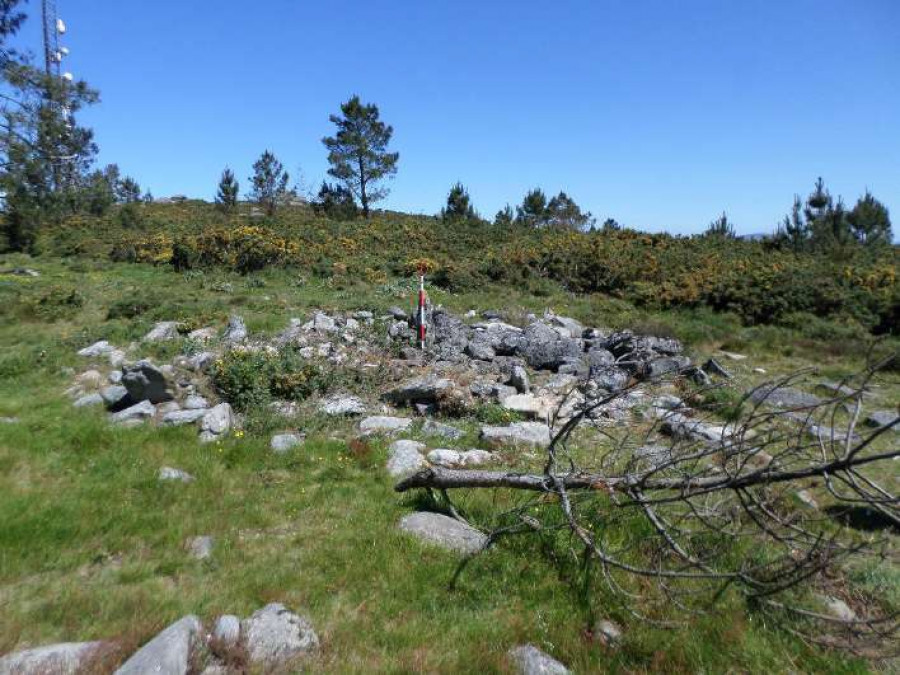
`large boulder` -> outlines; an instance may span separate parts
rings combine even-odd
[[[350,395],[333,395],[322,400],[319,406],[319,410],[323,413],[330,416],[348,416],[361,415],[366,413],[366,408],[365,404],[359,397]]]
[[[406,403],[413,404],[422,403],[429,404],[437,402],[441,395],[453,388],[454,384],[451,380],[433,375],[428,375],[404,382],[384,395],[384,399],[393,403],[402,404]]]
[[[820,405],[825,401],[818,396],[789,387],[780,387],[776,385],[765,385],[752,391],[749,398],[756,403],[762,403],[781,408],[812,408]]]
[[[412,424],[413,419],[387,416],[373,416],[362,419],[359,425],[359,429],[362,435],[385,434],[391,434],[401,432],[409,429]]]
[[[90,665],[101,657],[108,646],[101,642],[84,642],[82,643],[63,643],[43,646],[11,653],[0,658],[0,675],[74,675],[81,672],[88,672]]]
[[[517,673],[521,675],[566,675],[571,672],[563,664],[532,645],[523,645],[514,648],[508,652],[510,660],[513,664]]]
[[[163,321],[155,324],[153,328],[142,338],[146,342],[155,342],[166,341],[175,339],[179,336],[178,329],[178,322],[174,321]]]
[[[146,360],[142,360],[125,370],[122,380],[122,384],[126,389],[130,399],[135,402],[146,401],[153,403],[159,403],[172,400],[173,396],[169,389],[165,374],[150,362]]]
[[[150,401],[145,400],[115,413],[111,414],[110,419],[113,424],[129,426],[153,418],[156,413],[156,408]]]
[[[628,383],[630,379],[629,373],[622,369],[615,366],[600,366],[590,369],[589,378],[599,387],[607,391],[612,392],[618,391],[624,388]]]
[[[433,350],[438,358],[446,360],[458,360],[467,346],[469,339],[469,328],[458,318],[440,308],[433,310],[429,327],[433,341]]]
[[[141,648],[116,671],[116,675],[147,675],[151,673],[163,675],[187,675],[191,666],[191,657],[193,649],[202,641],[202,626],[197,616],[186,616],[168,627]]]
[[[317,650],[319,646],[319,639],[309,619],[295,614],[279,603],[272,603],[257,611],[249,618],[241,622],[241,632],[244,637],[248,657],[253,664],[261,665],[266,670],[282,668],[294,660],[308,655]]]
[[[481,438],[490,443],[517,445],[524,445],[540,447],[548,447],[551,441],[551,430],[546,424],[537,422],[519,422],[506,426],[484,426],[481,430]]]
[[[448,550],[464,554],[474,554],[481,550],[487,542],[487,537],[483,533],[461,521],[441,514],[429,512],[418,512],[402,517],[398,527],[403,531],[413,535],[422,540]]]
[[[232,344],[241,342],[247,339],[249,333],[242,317],[233,314],[229,319],[223,338],[226,343]]]
[[[544,323],[534,322],[525,329],[523,337],[524,344],[521,348],[522,355],[530,366],[536,369],[555,369],[571,358],[578,358],[582,352],[582,344],[580,339],[562,336]]]
[[[554,315],[549,315],[550,324],[563,336],[573,338],[580,338],[583,336],[585,329],[583,325],[575,319]]]
[[[233,423],[233,415],[231,407],[226,401],[217,405],[206,412],[201,420],[201,429],[200,438],[201,442],[209,442],[217,440],[221,438],[230,430]]]
[[[111,352],[115,349],[108,341],[104,340],[93,343],[93,344],[78,351],[78,355],[84,357],[97,357],[109,354]]]

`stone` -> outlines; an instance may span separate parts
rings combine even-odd
[[[224,342],[231,344],[242,342],[247,339],[249,334],[243,319],[237,315],[232,315],[229,318],[223,338]]]
[[[221,615],[216,622],[212,634],[212,639],[217,643],[215,647],[221,647],[227,649],[235,648],[240,642],[241,624],[239,618],[233,615]]]
[[[765,403],[776,407],[787,408],[810,408],[815,407],[823,403],[823,398],[789,387],[779,387],[775,385],[764,385],[754,390],[750,395],[750,399],[757,403]]]
[[[501,404],[504,409],[514,412],[520,413],[530,418],[544,419],[549,415],[551,407],[550,402],[543,398],[535,396],[531,394],[517,394],[507,397]]]
[[[476,360],[489,361],[493,360],[496,356],[496,353],[493,347],[486,341],[478,340],[480,341],[470,341],[466,346],[464,351],[467,355]]]
[[[464,432],[456,427],[438,422],[428,418],[422,425],[421,432],[426,435],[433,436],[440,436],[447,439],[456,440],[464,436]]]
[[[533,645],[523,645],[514,648],[508,652],[509,658],[519,675],[566,675],[571,672],[562,664]]]
[[[188,410],[178,410],[170,412],[164,414],[161,421],[164,426],[179,426],[196,423],[204,417],[207,413],[209,409],[190,409]]]
[[[160,482],[174,482],[189,483],[194,481],[195,479],[192,475],[182,470],[172,467],[164,466],[159,469],[157,477]]]
[[[121,368],[125,363],[126,359],[126,355],[125,351],[118,349],[114,349],[107,354],[110,366],[117,368]]]
[[[201,420],[201,431],[200,438],[201,442],[210,442],[218,439],[229,431],[233,422],[233,418],[231,406],[226,402],[219,404],[207,411]]]
[[[387,416],[374,416],[363,419],[360,423],[358,428],[363,435],[380,434],[391,434],[408,430],[412,423],[412,419],[406,418]]]
[[[210,327],[199,328],[188,333],[188,338],[196,342],[208,342],[214,340],[218,335],[218,330],[214,327],[210,326]]]
[[[585,329],[581,323],[574,319],[566,317],[551,315],[549,319],[552,326],[562,329],[561,333],[564,337],[579,338],[583,336]]]
[[[666,410],[674,410],[685,407],[685,405],[683,400],[677,396],[669,394],[662,394],[651,401],[653,406],[659,408]]]
[[[418,512],[404,516],[399,523],[400,530],[413,535],[421,540],[438,546],[447,550],[462,554],[471,555],[481,551],[488,540],[486,535],[469,525],[453,518],[441,514],[429,512]]]
[[[121,370],[113,370],[108,374],[107,379],[110,384],[115,385],[120,385],[122,380],[123,374]]]
[[[0,417],[0,424],[15,424],[19,423],[19,419],[15,417],[4,416],[6,417]]]
[[[449,468],[480,466],[492,462],[496,459],[494,454],[485,450],[475,449],[463,451],[451,449],[435,449],[428,453],[427,458],[430,463]]]
[[[193,355],[186,361],[189,368],[197,372],[205,370],[210,364],[214,362],[217,357],[216,353],[209,351],[204,351]]]
[[[531,386],[527,370],[521,365],[513,365],[510,371],[510,375],[507,384],[515,388],[518,393],[522,394],[529,393]]]
[[[319,410],[323,413],[330,416],[351,416],[362,415],[366,413],[366,407],[363,401],[359,397],[350,395],[333,395],[322,400],[319,406]]]
[[[130,658],[116,671],[116,675],[147,675],[151,673],[157,673],[165,675],[186,675],[190,670],[192,650],[202,641],[202,626],[197,616],[186,616],[168,627],[146,644]]]
[[[678,412],[669,412],[663,419],[660,426],[661,431],[677,439],[684,439],[696,441],[717,443],[722,442],[734,435],[735,431],[732,427],[711,425],[688,417]]]
[[[42,646],[11,653],[0,658],[0,675],[72,675],[83,672],[89,672],[91,662],[100,657],[107,646],[104,642],[84,642],[80,643],[62,643]]]
[[[34,278],[41,276],[38,271],[31,268],[23,267],[15,267],[10,269],[0,271],[0,274],[29,277]]]
[[[406,321],[396,321],[390,325],[388,329],[388,334],[392,339],[399,340],[408,339],[413,334]]]
[[[683,351],[683,347],[679,341],[673,338],[665,338],[653,336],[638,336],[629,331],[623,331],[609,336],[606,341],[606,347],[618,358],[651,352],[668,356],[673,356],[679,354]]]
[[[270,449],[277,454],[283,454],[288,452],[292,449],[302,444],[304,440],[304,435],[297,433],[285,433],[274,435],[270,441]]]
[[[602,348],[597,347],[590,349],[587,353],[587,359],[590,368],[601,368],[615,365],[616,359],[614,355],[609,351]]]
[[[164,416],[173,412],[177,412],[181,410],[180,404],[176,401],[173,400],[162,403],[157,406],[157,414]]]
[[[398,440],[391,444],[388,449],[387,471],[394,478],[403,478],[415,473],[420,470],[427,467],[427,463],[421,453],[427,447],[422,443],[410,440]]]
[[[356,319],[365,323],[371,322],[374,318],[373,312],[365,310],[361,310],[354,313],[353,316]]]
[[[403,309],[397,306],[393,306],[388,308],[387,312],[391,317],[397,321],[407,321],[407,312]]]
[[[313,316],[313,318],[302,327],[305,332],[325,332],[332,333],[337,331],[338,327],[334,319],[322,312],[316,312]]]
[[[731,379],[733,375],[713,358],[709,358],[702,367],[705,372],[727,379]]]
[[[75,382],[78,386],[86,388],[95,389],[102,387],[105,382],[105,379],[99,371],[92,369],[82,373],[75,378]]]
[[[855,612],[841,599],[831,596],[824,596],[823,601],[829,614],[835,618],[844,621],[854,621],[858,618]]]
[[[799,490],[794,494],[801,503],[810,508],[816,510],[818,509],[818,503],[810,493],[806,490]]]
[[[79,356],[92,358],[105,355],[114,350],[114,348],[107,340],[103,340],[94,343],[91,345],[82,349],[77,352]]]
[[[178,322],[172,321],[163,321],[155,324],[153,328],[144,336],[143,341],[148,342],[155,342],[166,341],[175,339],[179,336],[178,329]]]
[[[80,397],[73,404],[75,408],[88,407],[98,405],[104,405],[104,400],[100,393],[92,393]]]
[[[620,645],[623,637],[623,631],[620,625],[610,620],[605,619],[597,622],[594,628],[594,637],[605,646],[610,647],[616,647]]]
[[[299,414],[300,408],[299,404],[295,401],[272,401],[269,406],[273,413],[282,417],[288,418],[295,417]]]
[[[895,423],[900,417],[896,411],[884,410],[886,411],[874,411],[868,414],[864,421],[865,426],[872,428],[880,428],[895,424],[892,428],[893,432],[900,432],[900,423]]]
[[[211,558],[214,545],[213,537],[206,535],[190,538],[186,543],[186,548],[191,556],[195,559],[200,561],[207,560]]]
[[[634,458],[641,461],[650,469],[655,469],[671,461],[673,457],[672,448],[662,445],[647,445],[637,448],[634,452]]]
[[[609,392],[614,392],[623,389],[628,383],[630,379],[629,373],[622,369],[615,366],[599,366],[590,370],[589,377],[599,387]]]
[[[148,401],[144,400],[136,404],[114,413],[109,417],[114,424],[126,424],[137,421],[138,422],[147,420],[153,418],[156,413],[156,409],[154,405]]]
[[[522,349],[522,354],[530,366],[536,369],[555,369],[565,361],[567,357],[578,357],[581,353],[581,344],[579,340],[562,336],[544,323],[536,322],[529,325],[525,330],[523,335],[524,345]]]
[[[162,371],[147,360],[142,360],[125,370],[122,381],[132,401],[148,401],[152,403],[159,403],[171,400],[173,396],[169,390],[167,381]]]
[[[279,603],[272,603],[257,611],[249,618],[241,622],[241,629],[249,658],[252,663],[262,665],[267,669],[275,669],[283,667],[293,660],[307,655],[317,650],[319,646],[319,639],[309,619],[295,614]]]
[[[442,394],[453,388],[453,383],[448,379],[430,375],[416,378],[402,383],[397,387],[387,392],[383,398],[388,401],[399,404],[404,403],[414,404],[419,403],[435,403]]]
[[[646,364],[646,375],[651,378],[660,377],[667,374],[678,372],[690,366],[691,362],[690,358],[685,356],[668,356],[654,359]]]
[[[727,359],[735,361],[742,361],[747,359],[747,356],[742,354],[736,353],[720,350],[719,353],[723,355]]]
[[[183,406],[185,410],[202,410],[210,407],[207,399],[200,395],[192,394],[185,399]]]
[[[551,441],[551,434],[550,429],[546,424],[537,422],[518,422],[507,426],[483,426],[481,430],[481,438],[486,441],[495,443],[516,445],[521,444],[540,447],[548,447]]]

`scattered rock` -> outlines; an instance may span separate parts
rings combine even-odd
[[[132,401],[148,401],[152,403],[159,403],[172,400],[173,396],[169,390],[165,376],[162,371],[147,360],[142,360],[125,370],[122,381]]]
[[[530,366],[536,369],[556,369],[570,357],[577,357],[582,353],[580,340],[569,337],[564,337],[544,323],[536,322],[531,324],[525,329],[523,337],[524,343],[522,354]]]
[[[75,378],[75,384],[83,388],[96,389],[102,387],[105,382],[105,379],[99,371],[92,369],[82,373]]]
[[[858,396],[861,392],[854,388],[846,384],[825,380],[823,380],[816,385],[816,390],[821,391],[830,396],[851,397]]]
[[[188,410],[178,410],[166,413],[162,418],[162,424],[166,426],[180,426],[195,423],[203,418],[207,413],[209,409],[190,409]]]
[[[594,637],[605,646],[612,648],[620,645],[623,637],[623,632],[621,626],[615,622],[605,619],[597,622],[594,628]]]
[[[233,314],[229,319],[223,338],[224,342],[231,344],[242,342],[247,339],[249,333],[242,317]]]
[[[660,377],[667,374],[678,372],[690,366],[691,362],[690,357],[676,355],[658,358],[652,360],[646,363],[646,375],[651,378]]]
[[[387,312],[391,317],[397,321],[407,321],[407,312],[401,308],[397,306],[393,306],[388,308]]]
[[[153,418],[156,413],[156,407],[149,401],[145,400],[112,414],[110,418],[113,424],[119,425],[140,422]]]
[[[592,367],[589,373],[589,379],[601,388],[611,393],[623,389],[628,383],[630,379],[629,373],[615,366],[601,366],[597,367]]]
[[[702,367],[703,370],[714,375],[728,379],[732,379],[732,374],[714,359],[710,357]]]
[[[571,672],[562,664],[533,645],[522,645],[510,650],[508,655],[516,670],[521,675],[566,675]]]
[[[735,361],[742,361],[747,359],[746,355],[720,350],[719,353],[723,355],[727,359]]]
[[[427,460],[433,464],[449,468],[468,467],[480,466],[495,461],[494,454],[484,450],[476,449],[461,451],[450,449],[435,449],[428,453]]]
[[[19,419],[15,417],[0,417],[0,424],[17,424],[19,421]]]
[[[185,410],[203,410],[210,407],[207,399],[199,395],[192,394],[185,399],[183,406]]]
[[[417,512],[403,517],[398,525],[400,529],[424,541],[435,544],[445,549],[464,554],[474,554],[481,550],[487,541],[487,536],[474,528],[460,521],[441,514],[428,512]]]
[[[17,267],[1,271],[0,274],[16,276],[21,276],[34,278],[40,276],[39,272],[31,268],[23,267]]]
[[[456,427],[438,422],[428,418],[422,425],[421,432],[426,435],[435,436],[440,436],[447,439],[456,440],[464,436],[464,432]]]
[[[764,402],[769,405],[784,408],[810,408],[822,404],[824,400],[817,396],[789,387],[779,387],[775,385],[764,385],[751,392],[750,399],[758,404]]]
[[[435,403],[439,396],[453,387],[453,383],[448,379],[438,377],[434,375],[429,375],[404,382],[384,395],[385,400],[399,404],[408,403],[412,404],[419,403]]]
[[[206,327],[194,330],[188,333],[188,338],[196,342],[208,342],[217,338],[218,330],[214,327]]]
[[[326,314],[322,312],[316,312],[311,320],[302,327],[305,332],[311,332],[311,331],[332,333],[338,330],[335,320],[330,317]]]
[[[521,444],[540,447],[548,447],[551,441],[551,434],[550,429],[546,424],[537,422],[520,422],[505,426],[484,426],[481,430],[481,438],[489,442],[514,445]]]
[[[239,644],[240,640],[241,624],[239,618],[233,615],[222,615],[217,620],[212,633],[212,637],[218,644],[216,645],[227,649],[233,648]]]
[[[408,430],[412,423],[413,419],[387,416],[374,416],[363,419],[360,423],[358,428],[363,435],[378,434],[390,434]]]
[[[489,342],[481,340],[476,341],[472,340],[467,344],[464,351],[467,355],[476,360],[489,361],[493,360],[496,356],[496,352]]]
[[[214,544],[214,540],[211,536],[205,535],[190,538],[186,544],[186,548],[191,556],[197,560],[206,560],[211,558]]]
[[[504,409],[514,412],[520,413],[530,418],[544,419],[549,415],[551,406],[546,399],[529,394],[517,394],[507,397],[501,404]]]
[[[388,450],[387,472],[394,478],[402,478],[413,474],[422,469],[427,467],[427,463],[421,453],[427,447],[422,443],[410,440],[398,440],[391,444]]]
[[[0,658],[0,675],[72,675],[83,672],[89,672],[89,667],[109,645],[101,642],[84,642],[82,643],[64,643],[48,645],[11,653]]]
[[[107,354],[115,349],[108,341],[102,340],[95,343],[78,351],[78,355],[84,357],[99,357]]]
[[[309,619],[300,616],[290,611],[279,603],[272,603],[254,613],[251,617],[242,622],[241,628],[250,661],[256,664],[262,664],[268,669],[279,668],[298,658],[309,654],[319,648],[319,640]]]
[[[871,428],[879,428],[886,427],[896,422],[900,416],[896,411],[875,411],[868,414],[864,422],[865,425]],[[892,431],[896,432],[900,432],[900,423],[893,425]]]
[[[179,336],[178,329],[178,322],[172,321],[163,321],[155,324],[151,331],[144,336],[143,341],[148,342],[155,342],[166,341],[175,339]]]
[[[576,320],[571,318],[553,315],[549,315],[549,319],[552,326],[562,329],[559,333],[565,337],[576,338],[581,338],[585,330],[584,326]]]
[[[187,364],[189,368],[197,372],[205,370],[210,364],[214,362],[217,357],[216,353],[209,351],[204,351],[193,355],[187,359]]]
[[[195,480],[194,476],[182,470],[172,467],[164,466],[159,469],[157,476],[159,481],[164,482],[170,481],[173,482],[189,483]]]
[[[817,502],[811,494],[806,490],[798,490],[795,494],[798,500],[806,506],[812,509],[816,510],[819,508]]]
[[[831,596],[824,596],[823,600],[829,614],[842,621],[854,621],[858,618],[855,612],[841,599]]]
[[[202,626],[197,616],[186,616],[168,627],[141,648],[116,671],[116,675],[147,675],[151,673],[158,673],[168,675],[185,675],[189,672],[192,650],[201,639]]]
[[[526,369],[521,365],[513,365],[510,372],[510,376],[507,384],[515,388],[518,393],[523,394],[530,392],[530,380]]]
[[[104,405],[104,398],[98,393],[91,393],[78,398],[73,405],[77,408],[99,405]]]
[[[270,449],[277,454],[284,454],[303,443],[304,437],[302,434],[294,433],[285,433],[274,435],[270,441]]]
[[[362,415],[366,413],[366,407],[363,401],[359,397],[348,395],[333,395],[323,400],[319,406],[319,410],[323,413],[330,416],[351,416]]]
[[[233,422],[233,418],[231,406],[226,402],[217,405],[206,412],[201,421],[201,429],[200,438],[201,442],[210,442],[220,438],[230,430]]]
[[[131,402],[128,396],[127,390],[124,386],[118,385],[112,385],[103,389],[100,393],[105,404],[108,408],[114,411],[122,409],[123,406],[127,407],[127,404]]]

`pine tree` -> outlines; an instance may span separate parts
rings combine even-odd
[[[735,238],[736,236],[733,224],[729,221],[725,212],[723,212],[720,217],[710,223],[705,233],[706,236],[729,238]]]
[[[513,223],[514,219],[514,214],[511,207],[508,203],[504,208],[498,211],[494,219],[494,225],[498,226],[507,227]]]
[[[471,204],[469,193],[461,183],[459,182],[452,186],[447,198],[446,207],[441,210],[441,218],[447,220],[466,220],[475,219],[477,216],[475,211]]]
[[[380,114],[376,104],[363,105],[358,96],[354,96],[341,106],[341,115],[331,115],[329,120],[337,126],[336,135],[321,139],[328,151],[328,160],[331,166],[327,173],[341,182],[361,202],[364,218],[369,219],[370,205],[385,198],[389,192],[385,186],[378,187],[379,182],[396,174],[399,154],[387,152],[387,147],[392,137],[393,128],[379,119]]]
[[[282,164],[270,151],[266,150],[253,165],[254,174],[251,178],[252,188],[250,198],[262,206],[268,216],[273,216],[279,207],[287,198],[289,194],[288,188],[289,176]]]
[[[239,191],[239,184],[233,172],[230,168],[226,167],[223,171],[219,182],[215,202],[223,210],[227,212],[232,210],[237,206]]]
[[[142,201],[142,192],[140,186],[135,179],[127,176],[120,181],[116,187],[116,192],[117,202],[124,204],[135,203]]]
[[[525,196],[521,205],[517,207],[516,222],[523,225],[534,227],[543,224],[546,215],[547,207],[547,200],[545,195],[540,188],[536,188],[529,191]]]
[[[859,199],[853,209],[849,212],[847,219],[851,233],[855,240],[866,247],[874,247],[892,244],[892,229],[888,209],[867,190],[864,195]]]
[[[777,234],[777,238],[786,242],[788,246],[796,252],[804,251],[808,245],[810,235],[808,223],[804,219],[801,199],[799,195],[795,195],[791,213],[785,216]]]
[[[550,226],[579,230],[586,229],[594,224],[595,220],[590,212],[583,212],[574,200],[562,191],[552,198],[547,205],[542,219],[544,223]]]
[[[344,221],[356,219],[357,215],[357,206],[351,192],[343,186],[331,184],[323,181],[316,199],[313,203],[313,208],[317,213],[321,213],[332,219]]]

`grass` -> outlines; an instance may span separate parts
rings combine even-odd
[[[324,645],[312,669],[331,672],[509,672],[504,653],[515,644],[532,642],[581,672],[866,672],[867,662],[814,649],[784,633],[735,597],[727,598],[720,614],[692,619],[668,630],[636,621],[598,585],[584,604],[575,564],[566,561],[566,542],[549,542],[557,562],[536,539],[511,539],[471,564],[456,591],[447,589],[458,558],[405,537],[395,529],[398,519],[420,505],[421,496],[397,496],[384,470],[385,442],[355,443],[352,424],[308,420],[309,438],[301,450],[281,457],[268,450],[268,436],[250,434],[200,446],[193,429],[119,429],[108,426],[102,414],[73,409],[63,394],[73,370],[85,367],[74,351],[100,338],[122,345],[140,338],[156,320],[172,319],[222,323],[231,312],[242,314],[252,332],[274,332],[316,307],[327,310],[384,309],[410,300],[408,283],[337,285],[303,277],[297,270],[273,270],[246,277],[220,272],[182,275],[165,268],[70,259],[4,257],[0,268],[26,263],[42,272],[38,279],[0,276],[0,416],[19,417],[19,423],[0,426],[0,653],[29,644],[115,638],[134,647],[177,618],[191,612],[211,621],[220,613],[248,614],[274,600],[310,615]],[[863,354],[831,351],[786,329],[747,329],[732,317],[704,312],[649,313],[601,296],[575,297],[553,287],[540,297],[516,289],[495,287],[467,295],[435,291],[432,298],[456,310],[498,308],[522,315],[551,307],[595,325],[674,334],[686,340],[697,355],[725,345],[751,354],[750,362],[728,365],[752,383],[752,364],[775,374],[813,361],[834,376],[860,366]],[[610,651],[588,637],[592,620],[609,617],[626,625],[626,639],[620,651]],[[459,501],[476,523],[486,527],[511,496],[465,495]],[[186,538],[210,534],[217,541],[211,561],[195,562],[184,549]],[[854,573],[873,587],[897,587],[896,571],[869,568]],[[163,465],[177,466],[198,478],[193,484],[158,484],[156,472]],[[886,381],[877,396],[886,404],[899,392],[896,382]],[[148,351],[150,355],[169,356],[183,344]],[[495,420],[499,411],[485,408],[481,419]],[[719,403],[734,404],[731,394]]]

